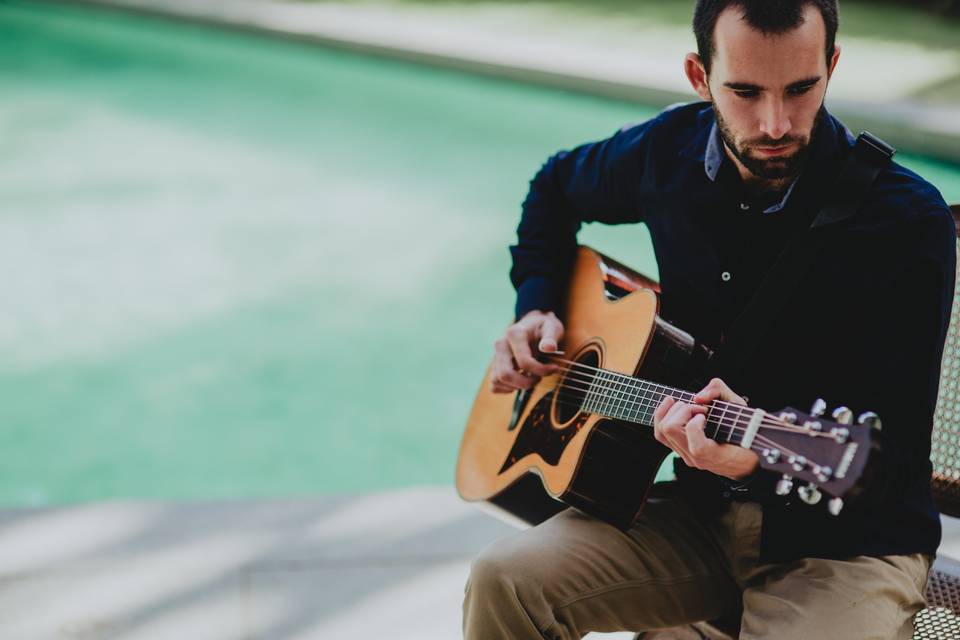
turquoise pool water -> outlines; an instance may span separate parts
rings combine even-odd
[[[512,314],[507,253],[528,179],[548,154],[654,114],[651,109],[263,38],[95,10],[14,0],[0,4],[0,262],[5,273],[0,336],[0,501],[8,505],[116,498],[224,498],[370,490],[392,486],[451,482],[460,430],[492,345]],[[650,273],[656,270],[644,228],[586,228],[581,239]],[[939,185],[949,199],[960,200],[960,169],[908,156],[903,160]]]

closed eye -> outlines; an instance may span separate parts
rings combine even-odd
[[[739,97],[745,99],[750,99],[754,98],[758,95],[758,91],[754,90],[735,90],[734,93]]]
[[[792,87],[788,89],[788,94],[795,96],[803,95],[808,92],[813,88],[814,84],[810,84],[797,87]]]

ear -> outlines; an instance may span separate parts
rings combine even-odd
[[[712,101],[712,97],[709,88],[707,80],[707,75],[699,55],[695,53],[688,53],[685,58],[684,63],[684,68],[686,75],[694,90],[703,100]]]
[[[834,48],[834,52],[829,62],[828,71],[828,79],[831,77],[838,62],[840,54],[841,47],[835,43]]]

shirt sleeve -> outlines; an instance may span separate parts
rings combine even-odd
[[[576,236],[582,223],[595,221],[614,224],[642,221],[638,205],[638,193],[652,120],[642,124],[622,129],[608,139],[583,145],[569,151],[562,151],[550,157],[531,181],[529,191],[523,203],[516,244],[510,247],[512,259],[511,280],[517,292],[516,314],[518,318],[535,309],[546,311],[559,309],[576,248]]]

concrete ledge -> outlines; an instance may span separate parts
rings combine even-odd
[[[647,48],[641,52],[626,41],[623,32],[615,33],[612,44],[563,42],[549,31],[504,33],[495,23],[472,24],[468,15],[424,9],[260,0],[75,0],[70,4],[86,4],[282,37],[362,54],[387,57],[437,67],[502,78],[658,107],[695,98],[677,69],[678,53],[686,46],[683,33],[664,33],[664,28],[649,29],[646,33]],[[869,129],[901,150],[960,164],[960,107],[923,105],[909,99],[909,90],[944,77],[960,68],[960,60],[939,52],[922,53],[913,48],[904,52],[929,66],[943,66],[942,74],[928,69],[924,78],[891,80],[886,85],[900,86],[903,90],[864,90],[868,79],[886,72],[862,64],[848,73],[845,87],[831,87],[830,109],[855,131]]]

